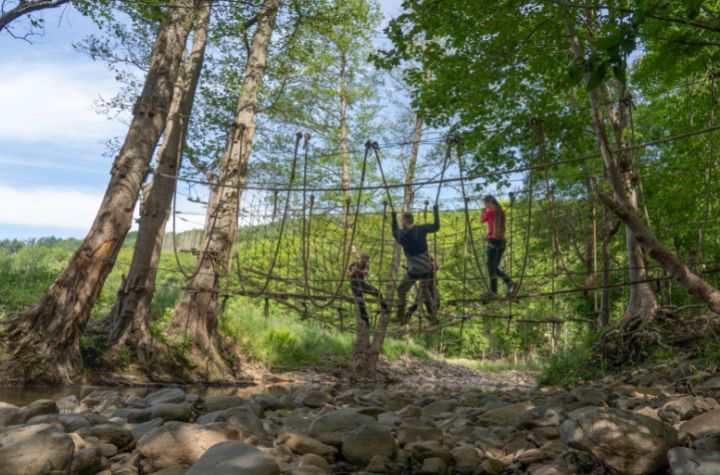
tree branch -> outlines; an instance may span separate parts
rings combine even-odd
[[[55,8],[70,2],[70,0],[29,0],[27,1],[21,1],[14,7],[0,15],[0,31],[7,29],[9,24],[13,21],[25,15],[42,10]]]

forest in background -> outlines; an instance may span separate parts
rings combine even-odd
[[[3,361],[7,382],[77,381],[88,356],[108,366],[122,354],[147,365],[178,353],[203,373],[181,378],[232,380],[237,360],[227,321],[236,314],[270,311],[355,334],[352,355],[357,370],[372,371],[387,337],[410,337],[418,347],[449,357],[539,362],[595,341],[609,366],[638,362],[655,351],[668,328],[683,327],[683,316],[720,311],[717,271],[720,267],[720,190],[717,145],[716,34],[720,7],[714,2],[645,2],[577,5],[556,1],[503,5],[487,15],[488,2],[407,1],[385,31],[390,44],[378,48],[379,8],[373,1],[215,2],[182,0],[115,3],[87,0],[72,3],[97,21],[104,34],[89,38],[75,48],[107,63],[126,88],[104,105],[104,113],[132,115],[128,136],[117,142],[108,193],[83,243],[48,239],[32,243],[3,242],[1,267],[9,293],[3,293]],[[401,269],[400,252],[389,240],[387,203],[423,216],[435,197],[438,177],[450,180],[438,194],[443,227],[432,247],[440,263],[439,282],[443,300],[441,332],[396,328],[387,312],[378,314],[369,330],[355,314],[343,276],[352,256],[365,249],[374,254],[373,276],[390,301]],[[479,197],[490,189],[510,209],[510,250],[504,261],[524,286],[517,298],[481,305],[476,300],[484,290],[482,229],[478,222]],[[204,229],[177,249],[165,233],[178,216],[177,197],[186,198],[203,208]],[[139,231],[127,236],[139,201]],[[687,341],[704,333],[700,326],[688,330]],[[365,144],[368,139],[380,142],[378,156]],[[312,303],[331,294],[335,305]],[[461,144],[447,145],[443,137],[461,137]],[[317,212],[309,231],[306,211]]]

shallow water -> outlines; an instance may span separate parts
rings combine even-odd
[[[0,387],[0,402],[4,402],[22,406],[39,399],[57,400],[65,396],[74,395],[80,400],[95,390],[114,390],[124,395],[129,394],[135,394],[142,396],[154,391],[168,387],[181,387],[187,394],[197,394],[203,397],[235,395],[245,397],[264,393],[283,394],[308,388],[313,385],[306,383],[273,383],[271,384],[260,384],[236,386],[211,386],[201,385],[179,386],[161,385],[155,386],[131,387],[93,386],[89,385],[79,386],[56,386]]]

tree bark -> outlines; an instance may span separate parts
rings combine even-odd
[[[27,0],[25,1],[21,1],[13,8],[5,12],[0,15],[0,32],[8,27],[11,22],[23,16],[42,10],[56,8],[70,2],[70,0]]]
[[[339,127],[342,162],[342,174],[341,185],[343,192],[343,222],[345,227],[349,227],[350,195],[349,189],[350,187],[350,153],[348,141],[347,122],[347,92],[346,83],[347,67],[345,51],[340,50],[339,88]]]
[[[591,89],[588,93],[591,105],[593,123],[596,133],[607,176],[617,203],[637,210],[637,177],[633,153],[627,150],[627,113],[623,110],[618,111],[612,105],[610,96],[603,84],[604,102],[600,96],[600,88]],[[647,278],[644,256],[640,247],[630,228],[626,225],[626,242],[630,280],[638,283],[632,285],[629,304],[619,326],[625,329],[629,329],[647,324],[655,317],[659,308],[657,298],[651,284],[646,282]],[[605,102],[608,117],[613,127],[620,152],[615,157],[612,151],[611,143],[605,127],[601,106]],[[583,59],[583,52],[573,24],[568,20],[566,26],[571,45],[571,49],[576,58]],[[589,84],[590,74],[585,74],[585,83]],[[620,101],[623,108],[624,99],[622,96]]]
[[[132,216],[140,188],[146,177],[151,158],[165,124],[194,12],[194,0],[172,0],[160,27],[152,52],[146,80],[141,94],[134,109],[134,116],[124,143],[112,167],[111,178],[101,205],[91,229],[67,266],[40,301],[34,307],[3,323],[3,345],[0,380],[5,383],[71,383],[81,377],[83,365],[80,344],[91,310],[114,263],[123,241],[132,223]]]
[[[107,344],[120,346],[128,342],[135,348],[140,361],[146,361],[151,357],[153,343],[150,331],[150,308],[155,289],[156,277],[164,239],[166,223],[170,215],[176,180],[181,164],[188,124],[192,112],[195,95],[203,64],[211,12],[211,2],[201,2],[198,9],[191,50],[185,65],[181,68],[174,92],[152,182],[141,207],[138,234],[128,275],[118,294],[118,299],[108,317],[110,327],[107,339]]]
[[[636,210],[627,204],[621,204],[606,194],[598,191],[598,196],[609,209],[613,211],[634,234],[636,239],[649,256],[657,262],[672,276],[692,295],[702,300],[714,312],[720,315],[720,290],[714,288],[699,275],[682,263],[680,259],[660,242],[644,222]]]
[[[611,243],[612,239],[619,229],[619,220],[608,216],[608,212],[605,208],[604,213],[602,240],[602,255],[603,277],[602,284],[603,288],[601,292],[600,305],[598,319],[598,324],[600,328],[608,328],[610,321],[610,308],[611,304],[610,299],[611,290],[610,285],[610,271],[612,262],[611,247]]]
[[[255,129],[254,118],[260,88],[263,80],[269,46],[277,12],[282,0],[265,0],[260,9],[255,33],[248,57],[234,123],[229,135],[225,151],[222,158],[219,178],[211,190],[203,237],[193,276],[174,312],[170,332],[174,336],[189,339],[197,356],[196,361],[201,358],[207,380],[227,380],[233,373],[228,361],[223,358],[220,349],[220,336],[218,332],[218,295],[220,278],[229,273],[238,220],[237,212],[242,191],[246,181],[249,161]]]
[[[374,374],[380,354],[381,354],[388,327],[390,323],[394,306],[389,304],[394,299],[397,275],[400,267],[402,249],[394,240],[393,250],[388,281],[385,291],[385,298],[388,303],[388,310],[382,312],[373,336],[372,345],[370,341],[370,329],[360,327],[365,324],[356,317],[356,339],[353,352],[354,365],[357,370],[369,375]],[[413,143],[406,176],[403,196],[402,211],[409,211],[412,203],[413,197],[411,184],[414,178],[421,140],[424,128],[424,118],[417,116],[413,134]]]

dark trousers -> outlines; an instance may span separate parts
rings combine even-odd
[[[499,277],[509,286],[513,283],[509,276],[499,269],[500,262],[505,251],[506,244],[505,240],[501,240],[489,239],[487,245],[487,261],[491,291],[497,293],[498,277]]]
[[[351,289],[357,304],[359,313],[364,322],[369,326],[369,321],[367,309],[365,304],[364,295],[370,295],[380,300],[380,304],[383,309],[388,308],[382,299],[382,295],[378,289],[363,280],[357,280],[355,281],[351,281]]]
[[[398,301],[397,318],[401,321],[406,321],[411,313],[417,309],[418,304],[424,304],[428,312],[427,317],[431,320],[435,319],[435,313],[436,305],[434,302],[435,291],[433,273],[428,273],[419,275],[406,272],[402,280],[397,288],[397,295]],[[416,303],[411,307],[410,312],[406,313],[407,295],[411,288],[419,281],[418,293],[416,297]]]

